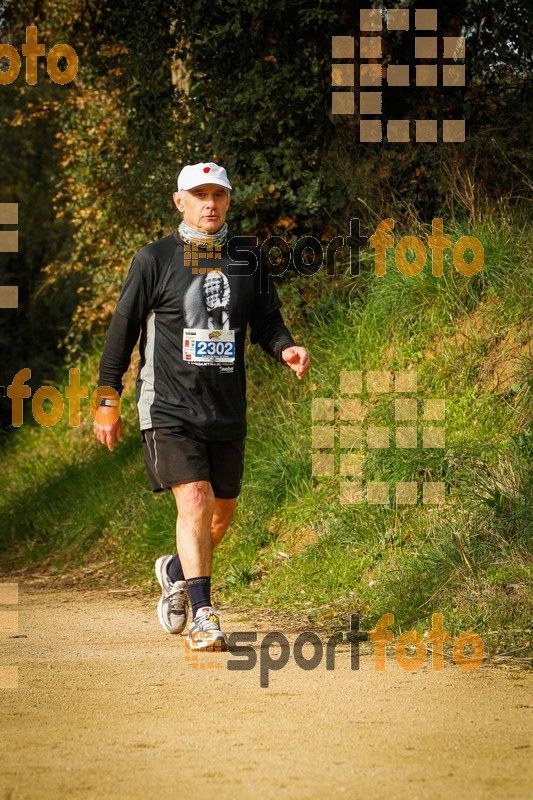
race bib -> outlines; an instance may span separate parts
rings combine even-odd
[[[184,329],[183,336],[183,357],[185,361],[202,364],[233,364],[235,360],[235,330]]]

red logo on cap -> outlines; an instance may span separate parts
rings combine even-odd
[[[208,166],[203,168],[204,173],[207,173],[211,171],[211,167]]]

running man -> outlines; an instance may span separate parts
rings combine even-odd
[[[225,648],[225,637],[220,628],[220,618],[210,602],[212,554],[232,520],[242,480],[246,431],[246,382],[244,356],[246,332],[249,324],[251,343],[258,343],[270,356],[292,369],[300,380],[309,372],[310,360],[306,348],[296,345],[282,319],[280,299],[261,259],[260,247],[249,245],[241,262],[229,257],[226,217],[232,189],[225,169],[211,162],[185,166],[179,174],[173,201],[183,218],[178,231],[142,248],[134,258],[110,325],[100,365],[100,405],[95,415],[94,432],[99,441],[113,451],[115,440],[123,441],[119,402],[104,386],[122,394],[122,376],[129,367],[132,351],[140,335],[140,357],[136,394],[144,459],[152,491],[172,490],[177,508],[176,539],[178,553],[159,557],[154,568],[163,593],[158,604],[158,618],[166,633],[177,634],[185,630],[190,605],[192,616],[187,639],[192,650]]]

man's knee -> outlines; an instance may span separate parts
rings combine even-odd
[[[215,499],[210,482],[206,481],[194,481],[176,485],[172,489],[179,511],[196,515],[202,514],[208,511],[212,513],[215,505]]]

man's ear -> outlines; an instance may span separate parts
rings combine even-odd
[[[181,196],[178,192],[174,192],[172,196],[173,200],[174,203],[177,209],[181,212],[183,212],[183,201]]]

